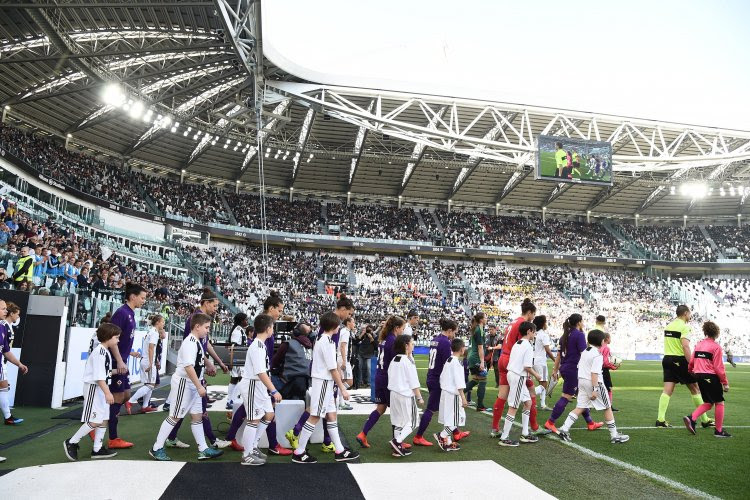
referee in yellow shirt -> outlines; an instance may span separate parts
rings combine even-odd
[[[556,147],[555,158],[557,170],[557,174],[556,177],[562,178],[566,168],[567,168],[567,154],[563,148],[562,142],[556,142]]]
[[[687,305],[679,305],[676,310],[676,318],[666,326],[664,333],[664,356],[662,360],[663,374],[663,392],[660,397],[656,427],[672,427],[665,419],[671,396],[677,384],[685,384],[690,391],[692,400],[696,407],[700,406],[703,402],[698,385],[694,377],[688,372],[688,364],[691,354],[689,338],[691,330],[688,324],[691,318],[691,311]],[[701,417],[701,423],[704,428],[715,426],[714,422],[704,413]]]

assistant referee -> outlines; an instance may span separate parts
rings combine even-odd
[[[687,369],[691,353],[689,338],[691,329],[688,323],[691,318],[691,311],[687,305],[679,305],[676,310],[676,318],[666,326],[664,333],[664,356],[662,360],[664,388],[659,401],[658,414],[655,427],[673,427],[664,419],[676,384],[685,384],[691,393],[691,397],[696,407],[700,406],[703,402],[697,382]],[[704,414],[701,417],[701,423],[703,427],[710,427],[716,424]]]

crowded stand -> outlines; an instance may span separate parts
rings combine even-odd
[[[348,236],[365,238],[403,240],[425,241],[426,237],[423,232],[416,214],[413,209],[379,205],[369,205],[351,204],[347,206],[340,204],[328,204],[328,223],[338,225],[342,233]]]
[[[646,252],[663,260],[674,261],[694,261],[699,262],[716,260],[716,256],[698,227],[690,226],[686,227],[664,226],[636,226],[628,224],[622,224],[618,226],[620,230]]]
[[[539,251],[554,253],[582,255],[590,255],[610,257],[623,257],[627,255],[620,246],[619,242],[601,225],[597,223],[585,224],[559,219],[547,218],[543,223],[540,217],[529,218],[532,225],[541,229],[542,234],[537,237],[537,247]]]
[[[69,151],[53,138],[43,137],[0,123],[0,145],[28,163],[41,173],[59,182],[107,201],[116,203],[126,207],[142,211],[147,209],[142,195],[138,192],[137,183],[143,180],[142,176],[126,171],[119,167],[80,153]]]
[[[711,225],[707,225],[706,230],[724,256],[728,258],[734,258],[738,257],[745,261],[750,257],[750,226],[744,224],[740,229],[735,225],[725,226]]]
[[[192,221],[229,223],[229,217],[224,207],[220,191],[209,186],[178,183],[169,179],[149,176],[143,176],[144,188],[157,207],[162,213],[180,216]]]
[[[265,197],[266,229],[274,231],[280,231],[309,234],[321,234],[321,203],[316,200],[304,200],[296,199],[291,202],[281,198]],[[225,193],[224,195],[236,219],[238,225],[245,227],[261,229],[262,225],[260,196],[244,193]]]

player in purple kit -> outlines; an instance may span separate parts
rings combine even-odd
[[[25,375],[28,371],[27,367],[19,361],[11,351],[11,346],[13,334],[12,326],[6,319],[10,311],[21,310],[11,302],[9,307],[4,300],[0,300],[0,341],[0,358],[4,357],[6,359],[0,359],[0,409],[3,414],[3,418],[5,425],[17,425],[23,422],[23,419],[13,417],[11,413],[8,398],[9,388],[9,384],[6,378],[5,366],[5,361],[9,361],[18,367],[20,372]],[[10,312],[11,317],[16,312]]]
[[[438,411],[441,397],[440,376],[447,359],[451,357],[451,342],[457,331],[458,326],[456,321],[446,318],[440,318],[440,325],[442,333],[434,337],[430,344],[428,370],[426,380],[429,394],[426,408],[421,418],[417,432],[413,440],[414,445],[431,446],[434,444],[423,437],[423,435],[429,425],[434,412]]]
[[[119,342],[116,347],[111,347],[110,351],[117,367],[117,373],[111,376],[110,391],[113,395],[114,403],[110,405],[108,426],[109,430],[109,449],[115,449],[131,448],[134,444],[119,437],[117,429],[121,407],[130,397],[130,385],[128,369],[129,356],[140,357],[140,354],[133,350],[134,332],[136,327],[135,310],[143,306],[147,295],[146,289],[139,284],[127,283],[125,290],[125,302],[112,316],[110,322],[119,327],[122,331]]]
[[[246,408],[243,403],[235,412],[232,418],[232,422],[227,434],[227,438],[231,443],[231,447],[236,451],[244,451],[244,447],[240,444],[242,441],[245,428],[244,424],[247,416]],[[284,303],[277,291],[271,291],[268,298],[263,303],[263,314],[270,316],[275,323],[283,315]],[[276,435],[276,424],[274,419],[266,428],[266,433],[269,445],[268,452],[273,455],[288,456],[292,454],[292,451],[283,447],[278,443]],[[272,333],[264,342],[269,359],[273,359],[275,340],[275,333]]]
[[[210,289],[205,288],[201,296],[200,305],[186,321],[183,338],[187,338],[190,334],[192,330],[191,319],[197,314],[205,314],[212,318],[217,311],[219,302],[217,297]],[[200,342],[206,357],[205,362],[206,367],[205,372],[210,376],[216,375],[216,367],[211,361],[211,357],[218,363],[224,373],[228,373],[228,369],[216,353],[207,336],[200,339]],[[205,436],[212,446],[219,448],[226,448],[232,442],[219,439],[214,435],[210,420],[207,414],[208,399],[205,395],[201,397],[202,401],[203,414],[202,423]],[[177,435],[183,419],[180,419],[170,433],[166,442],[167,447],[186,448],[190,446],[177,439]],[[206,380],[202,378],[202,384]]]
[[[393,315],[388,318],[379,335],[378,358],[377,368],[375,378],[375,402],[377,405],[376,409],[370,414],[362,430],[356,437],[361,446],[368,449],[370,446],[367,440],[367,435],[372,428],[377,422],[381,415],[384,414],[389,405],[388,374],[388,369],[392,360],[395,356],[395,351],[394,349],[396,337],[402,334],[405,328],[406,322],[402,317]]]

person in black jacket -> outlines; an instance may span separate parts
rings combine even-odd
[[[359,348],[357,356],[360,370],[360,375],[361,387],[369,387],[370,374],[369,371],[370,360],[375,354],[377,346],[376,337],[371,326],[368,326],[357,335],[359,342]]]
[[[309,337],[312,327],[306,323],[300,323],[294,329],[290,340],[281,344],[274,354],[271,364],[272,372],[279,373],[284,384],[279,391],[284,399],[304,400],[310,381],[310,361],[312,357],[312,349],[313,345]]]

